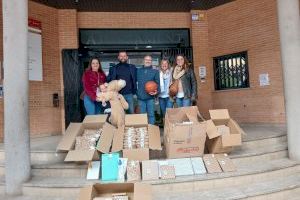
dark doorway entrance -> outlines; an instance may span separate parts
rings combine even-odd
[[[84,71],[88,66],[89,60],[92,57],[100,57],[102,67],[107,74],[109,69],[109,68],[118,62],[117,57],[119,51],[123,50],[127,51],[129,58],[128,62],[140,68],[143,64],[143,57],[150,54],[153,58],[153,67],[159,67],[160,60],[163,58],[169,59],[172,65],[177,54],[184,54],[191,63],[193,60],[192,46],[190,48],[189,29],[153,29],[147,30],[145,29],[129,30],[118,29],[108,30],[97,29],[89,30],[84,29],[80,31],[80,49],[67,49],[62,51],[63,61],[64,94],[65,112],[65,120],[66,128],[70,122],[81,122],[85,116],[85,112],[83,102],[80,98],[80,95],[83,90],[81,79]],[[114,37],[120,38],[115,40]]]

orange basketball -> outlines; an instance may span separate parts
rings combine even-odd
[[[145,85],[145,90],[147,93],[151,93],[156,91],[158,88],[158,86],[156,82],[152,81],[148,81]]]

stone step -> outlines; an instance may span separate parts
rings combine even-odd
[[[76,200],[72,197],[53,197],[49,196],[51,197],[44,196],[40,197],[42,196],[27,196],[29,195],[23,196],[25,195],[12,197],[5,196],[1,194],[0,197],[1,200]]]
[[[63,162],[66,156],[66,153],[57,153],[54,151],[31,151],[31,162],[32,164],[49,163],[54,163]],[[3,163],[5,159],[5,152],[2,150],[0,150],[0,162]]]
[[[286,131],[284,125],[278,125],[274,124],[270,125],[249,124],[247,125],[242,125],[242,127],[247,134],[243,136],[243,148],[258,148],[266,146],[275,146],[281,144],[281,142],[286,142]],[[58,144],[62,137],[60,134],[59,136],[55,136],[35,138],[31,138],[31,156],[32,164],[39,164],[43,162],[46,163],[57,163],[63,161],[67,153],[56,153],[56,148]],[[0,142],[0,163],[3,163],[5,158],[4,148],[4,144]]]
[[[263,139],[271,138],[276,137],[287,135],[286,126],[282,124],[241,124],[242,129],[243,129],[246,134],[244,135],[243,136],[243,141],[249,141]]]
[[[178,192],[174,191],[166,193],[166,191],[162,191],[154,193],[153,200],[191,200],[189,199],[200,200],[204,199],[207,200],[236,200],[240,199],[257,200],[265,200],[269,199],[284,200],[288,199],[291,200],[299,200],[300,192],[300,179],[299,174],[296,176],[288,176],[284,178],[277,178],[272,180],[245,185],[242,185],[235,187],[230,186],[225,188],[217,189],[202,191]],[[32,196],[27,195],[18,197],[8,197],[0,195],[0,199],[11,200],[72,200],[76,199],[76,194],[68,197],[36,196]]]
[[[247,148],[241,147],[243,148],[234,149],[236,150],[229,155],[233,160],[235,164],[240,165],[246,165],[252,163],[264,162],[272,160],[279,159],[287,157],[287,145],[288,144],[284,143],[279,145],[271,145],[255,149]],[[57,163],[45,163],[42,161],[38,164],[32,164],[32,172],[33,176],[45,176],[68,177],[85,177],[87,172],[87,164],[66,163],[62,161]],[[5,171],[4,163],[0,163],[0,176],[4,175]],[[156,156],[150,156],[156,158],[157,154]],[[160,157],[163,158],[163,156]]]
[[[258,148],[266,146],[278,145],[279,144],[286,143],[287,141],[287,136],[285,135],[281,135],[283,136],[279,136],[268,138],[259,139],[247,141],[243,141],[242,145],[244,149],[245,148]]]
[[[193,191],[181,192],[174,191],[170,192],[166,192],[162,191],[156,195],[155,195],[154,199],[159,200],[181,200],[186,199],[203,200],[201,199],[210,200],[231,200],[244,199],[259,200],[274,199],[278,200],[282,199],[299,199],[300,189],[300,174],[298,174],[282,177],[284,178],[274,178],[270,180],[266,181],[260,181],[254,182],[250,184],[245,185],[241,184],[238,186],[229,186],[222,188],[203,191],[199,191],[195,187]]]
[[[249,162],[253,163],[258,162],[266,162],[272,160],[283,158],[287,157],[288,155],[288,150],[287,152],[288,147],[287,143],[283,143],[278,145],[268,146],[257,148],[252,148],[254,149],[249,148],[239,147],[234,150],[229,156],[233,159],[234,163],[245,164],[249,163]]]
[[[228,185],[235,186],[250,184],[258,180],[261,181],[266,181],[272,178],[279,178],[300,173],[300,165],[297,163],[288,159],[281,159],[268,162],[258,163],[252,163],[252,165],[238,166],[238,172],[211,174],[192,176],[184,176],[178,177],[174,180],[144,181],[146,183],[152,184],[155,191],[170,191],[187,192],[195,189],[204,191],[209,189],[227,187]],[[45,177],[39,176],[37,177],[33,177],[32,180],[24,184],[23,190],[25,195],[38,195],[43,194],[52,195],[55,197],[69,197],[70,194],[77,195],[81,187],[100,181],[88,181],[84,178],[76,177]],[[3,179],[0,185],[4,185]]]
[[[62,137],[61,135],[57,136],[53,136],[36,138],[31,138],[30,144],[31,148],[31,164],[50,163],[54,163],[61,162],[65,159],[66,153],[56,153],[56,148],[58,144]],[[4,145],[3,143],[0,143],[0,162],[4,162],[5,158]]]

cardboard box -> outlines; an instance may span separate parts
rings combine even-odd
[[[208,139],[207,137],[206,144],[208,152],[209,153],[228,153],[232,152],[233,148],[233,147],[229,146],[231,147],[223,147],[222,142],[222,137],[216,137],[218,138]]]
[[[230,128],[228,126],[224,125],[218,125],[220,126],[216,126],[217,128],[217,130],[221,136],[222,135],[230,134]]]
[[[119,158],[118,169],[118,181],[125,182],[125,176],[127,169],[127,163],[128,159],[126,158]]]
[[[112,194],[117,193],[126,193],[129,197],[132,200],[152,200],[152,189],[150,185],[141,183],[116,183],[104,184],[96,183],[96,184],[82,188],[79,195],[79,199],[77,200],[93,200],[93,198],[98,197],[103,197],[112,198]]]
[[[127,180],[128,182],[133,181],[140,181],[141,179],[141,174],[140,163],[139,161],[129,160],[127,164]]]
[[[145,180],[158,180],[159,178],[159,165],[157,160],[148,160],[146,161],[142,161],[142,179]]]
[[[193,166],[193,170],[195,175],[204,174],[208,173],[207,172],[202,158],[200,157],[193,157],[195,158],[191,158],[192,166]]]
[[[166,148],[166,152],[167,158],[175,158],[194,157],[198,157],[203,155],[204,151],[206,136],[206,123],[198,121],[199,112],[197,106],[187,107],[180,108],[168,109],[165,116],[164,137],[164,143]]]
[[[160,165],[160,175],[161,179],[174,179],[176,178],[175,171],[175,167],[172,165]]]
[[[237,170],[236,167],[233,162],[229,157],[227,154],[217,154],[216,157],[219,163],[219,164],[224,172],[233,172]]]
[[[203,156],[203,160],[204,162],[208,173],[218,173],[222,172],[222,170],[215,155],[213,154],[207,154]]]
[[[111,145],[112,145],[111,151],[114,152],[123,151],[123,157],[132,160],[139,160],[137,161],[149,160],[150,150],[162,150],[161,144],[160,133],[159,127],[154,125],[148,124],[147,114],[126,114],[125,117],[125,126],[117,129],[113,127],[105,129],[102,134],[104,138],[100,138],[100,142],[97,148],[100,152],[106,153]],[[125,130],[125,127],[142,127],[146,127],[149,135],[149,148],[125,149],[123,149],[123,142]]]
[[[160,131],[158,126],[153,126],[155,125],[148,124],[148,119],[147,114],[127,114],[129,115],[125,115],[125,126],[128,127],[146,127],[148,128],[149,142],[149,148],[127,149],[123,149],[123,141],[124,137],[123,137],[125,129],[123,129],[123,132],[118,134],[113,140],[113,143],[115,143],[115,139],[117,141],[115,145],[113,145],[113,151],[123,150],[123,156],[124,158],[128,158],[130,160],[137,160],[141,161],[145,160],[149,160],[150,154],[150,150],[162,150],[160,136]]]
[[[175,175],[178,176],[194,175],[194,172],[191,160],[190,158],[182,158],[178,159],[169,159],[167,160],[169,165],[173,165],[175,169]]]
[[[107,115],[87,115],[83,121],[82,123],[70,123],[65,133],[57,147],[57,152],[67,152],[67,157],[66,155],[65,161],[72,161],[79,162],[95,160],[99,160],[99,155],[97,151],[98,150],[75,150],[75,147],[76,137],[82,135],[84,131],[84,129],[97,129],[102,128],[106,121]]]
[[[240,127],[237,123],[237,122],[230,118],[229,113],[227,109],[221,109],[217,110],[209,110],[209,111],[211,118],[210,120],[207,120],[207,135],[209,139],[208,141],[207,139],[207,146],[209,153],[230,153],[232,150],[234,146],[240,146],[242,143],[242,134],[244,134],[243,130]]]
[[[99,180],[100,176],[100,167],[101,169],[100,161],[91,161],[88,166],[87,176],[86,179],[89,180]]]
[[[117,129],[112,125],[108,123],[105,123],[103,127],[103,130],[99,140],[96,147],[97,150],[103,153],[110,153],[112,145],[113,140],[114,138],[118,133],[118,129]]]

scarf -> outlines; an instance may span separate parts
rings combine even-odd
[[[160,73],[160,85],[161,93],[165,92],[169,92],[166,90],[168,90],[168,86],[165,88],[165,84],[164,86],[165,81],[163,80],[167,80],[168,81],[167,83],[168,85],[170,84],[171,74],[170,70],[167,70],[164,74],[161,70]]]
[[[174,68],[173,77],[175,80],[182,78],[181,77],[185,74],[185,70],[181,67],[183,66],[178,66],[178,65]]]

